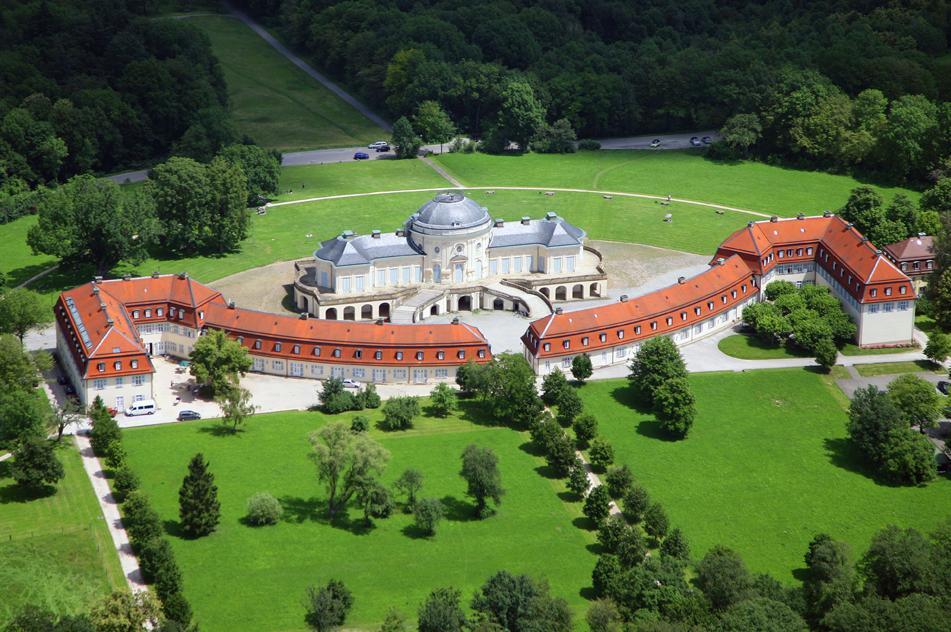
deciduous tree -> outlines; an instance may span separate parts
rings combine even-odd
[[[235,384],[230,384],[223,391],[219,391],[215,399],[222,411],[221,423],[226,427],[230,426],[231,434],[237,433],[238,427],[246,422],[254,413],[256,408],[252,401],[252,396],[249,390]]]
[[[15,335],[23,344],[24,336],[32,330],[37,329],[52,321],[52,313],[37,293],[26,289],[16,288],[0,292],[0,333],[9,333]]]
[[[696,415],[695,402],[689,383],[684,377],[669,379],[655,389],[653,400],[655,413],[663,430],[670,435],[679,438],[685,438],[691,428]]]
[[[589,492],[584,502],[583,511],[584,515],[596,525],[600,525],[602,521],[606,519],[610,512],[610,495],[605,485],[599,485],[592,488]]]
[[[447,417],[457,406],[457,396],[455,390],[445,383],[439,383],[434,388],[430,396],[431,405],[434,413],[440,417]]]
[[[416,157],[422,144],[420,139],[409,120],[405,116],[400,118],[394,123],[391,141],[395,148],[396,157],[403,159]]]
[[[487,500],[492,499],[496,505],[500,504],[504,491],[502,487],[497,457],[491,449],[470,444],[464,451],[462,457],[462,468],[460,475],[467,481],[467,495],[476,500],[476,514],[480,517],[484,517],[487,509]]]
[[[419,471],[410,467],[404,471],[394,484],[395,489],[406,496],[406,506],[410,511],[415,507],[417,494],[422,489],[423,483],[423,474]]]
[[[444,507],[441,501],[435,498],[423,498],[414,504],[413,511],[416,527],[428,535],[435,535],[438,524],[444,517]]]
[[[317,466],[319,480],[326,485],[328,494],[328,510],[332,518],[343,508],[360,488],[380,475],[385,467],[390,455],[385,449],[364,434],[353,434],[345,423],[338,422],[326,425],[319,430],[311,433],[309,438],[313,449],[312,456]]]
[[[634,387],[647,403],[653,405],[655,394],[662,384],[672,379],[686,377],[686,367],[679,351],[668,336],[658,336],[647,341],[643,344],[635,357],[631,362],[629,379]]]
[[[586,354],[579,354],[573,358],[571,369],[572,375],[579,383],[583,384],[593,373],[592,363],[590,357]]]
[[[219,396],[234,388],[240,376],[244,375],[252,367],[252,360],[246,348],[219,329],[211,329],[197,339],[190,356],[190,374],[208,390],[212,396]]]
[[[388,399],[383,406],[383,419],[380,426],[387,430],[403,430],[412,428],[413,424],[414,418],[420,414],[420,410],[418,398],[411,396],[399,396]]]
[[[13,453],[14,458],[11,468],[11,475],[18,484],[33,494],[47,489],[53,486],[65,476],[64,468],[55,455],[53,446],[46,438],[34,435],[21,438],[18,445]]]
[[[577,446],[580,448],[586,448],[592,439],[597,436],[598,428],[597,421],[595,417],[589,413],[582,413],[575,418],[572,424],[572,427],[575,434]]]
[[[461,593],[455,588],[441,588],[431,592],[427,598],[420,607],[418,613],[418,632],[463,632],[467,623],[466,617],[460,605]]]
[[[751,580],[749,573],[741,557],[734,550],[719,545],[712,548],[700,561],[697,566],[697,585],[708,599],[714,610],[721,611],[740,601],[747,595]]]
[[[542,387],[542,399],[544,403],[550,406],[555,405],[562,392],[570,386],[563,372],[559,369],[555,368],[543,378]]]
[[[910,424],[924,428],[934,427],[941,416],[943,398],[939,396],[933,384],[924,380],[916,375],[911,373],[901,375],[890,382],[888,386],[888,394],[895,401],[897,408],[906,418]]]
[[[351,591],[339,580],[331,579],[325,586],[308,586],[304,602],[306,611],[305,621],[310,628],[319,632],[327,632],[343,625],[354,601]]]

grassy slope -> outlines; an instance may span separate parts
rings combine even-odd
[[[382,130],[288,61],[238,20],[223,16],[190,17],[189,22],[204,31],[211,39],[213,50],[223,67],[236,124],[241,132],[248,135],[261,145],[285,151],[340,146],[363,145],[384,135]]]
[[[798,369],[741,373],[692,375],[690,379],[697,401],[698,417],[688,439],[676,443],[658,438],[654,419],[631,408],[631,393],[626,381],[592,382],[583,387],[581,393],[587,409],[598,417],[601,434],[613,444],[620,463],[627,463],[654,498],[662,502],[673,525],[683,529],[697,558],[717,543],[737,549],[753,571],[770,573],[787,584],[793,582],[793,571],[803,567],[802,557],[812,536],[822,531],[850,543],[855,554],[861,554],[876,531],[889,523],[929,530],[951,512],[951,480],[944,477],[923,487],[895,487],[879,484],[863,470],[859,456],[850,449],[845,437],[846,417],[842,402],[816,373]]]
[[[8,276],[8,285],[16,286],[56,263],[56,258],[48,255],[34,255],[26,242],[27,233],[31,227],[37,223],[37,216],[25,216],[5,224],[0,224],[0,243],[4,244],[0,252],[0,271]]]
[[[565,505],[556,495],[562,484],[541,477],[535,470],[543,462],[520,449],[528,436],[507,429],[480,426],[458,418],[419,421],[415,430],[402,433],[370,432],[393,454],[383,479],[390,484],[407,467],[417,467],[426,476],[422,496],[445,498],[452,517],[441,524],[435,539],[412,537],[411,517],[398,512],[368,532],[327,525],[321,511],[325,494],[309,458],[308,433],[326,421],[319,413],[286,413],[254,417],[247,431],[236,437],[215,435],[207,422],[125,431],[125,441],[131,461],[161,516],[174,528],[177,517],[177,488],[193,453],[204,452],[216,477],[222,509],[222,523],[215,535],[195,541],[170,538],[185,576],[185,588],[203,630],[304,629],[301,599],[307,586],[339,577],[354,592],[355,605],[347,624],[368,628],[380,622],[389,606],[397,607],[410,618],[430,590],[444,585],[460,588],[467,603],[473,590],[499,568],[548,578],[553,593],[567,599],[581,620],[585,603],[579,592],[588,584],[595,559],[586,549],[593,536],[571,525],[580,514],[577,505]],[[498,454],[505,493],[499,512],[485,521],[471,520],[471,505],[458,472],[460,453],[469,442],[490,447]],[[247,497],[265,489],[283,500],[286,516],[278,526],[256,529],[241,524]],[[370,411],[373,422],[382,416],[377,411]]]
[[[534,154],[519,156],[493,156],[482,154],[446,154],[435,158],[468,186],[492,186],[513,185],[581,188],[666,195],[783,215],[794,215],[799,212],[813,213],[839,208],[846,200],[851,189],[862,184],[851,177],[787,169],[754,162],[727,164],[713,162],[692,151],[605,150],[598,152],[581,152],[567,156]],[[902,191],[917,201],[919,193],[901,189],[874,187],[889,198]]]
[[[449,183],[421,160],[377,160],[373,161],[359,161],[331,164],[284,167],[281,171],[277,201],[295,200],[332,195],[379,191],[450,187]]]
[[[0,627],[26,602],[42,604],[62,614],[87,610],[91,602],[125,583],[117,556],[77,450],[71,440],[67,439],[57,453],[67,474],[53,495],[36,499],[25,499],[9,475],[9,462],[0,464],[0,595]]]

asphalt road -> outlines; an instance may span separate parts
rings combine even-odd
[[[646,149],[663,150],[688,149],[692,147],[690,141],[692,137],[702,138],[708,136],[715,141],[720,138],[716,130],[705,130],[700,131],[672,134],[660,134],[621,138],[609,138],[600,140],[601,148],[610,150],[617,149]],[[650,143],[656,139],[661,140],[661,145],[655,149],[650,147]]]

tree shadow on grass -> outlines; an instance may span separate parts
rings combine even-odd
[[[848,471],[860,474],[872,480],[878,485],[888,487],[899,487],[904,486],[882,476],[867,464],[864,453],[847,438],[826,438],[824,443],[830,462],[834,465]]]
[[[544,457],[545,453],[543,449],[534,442],[530,440],[519,445],[519,449],[527,454],[537,457]]]
[[[176,520],[167,519],[163,521],[163,527],[166,534],[172,537],[183,539],[193,539],[185,533],[180,522]]]
[[[15,483],[0,487],[0,504],[19,503],[24,503],[43,498],[48,497],[55,494],[56,488],[53,486],[44,486],[40,488],[25,488]]]
[[[579,595],[586,600],[592,601],[598,598],[598,596],[594,588],[590,586],[580,588]]]
[[[433,539],[434,535],[418,527],[414,522],[405,526],[401,531],[405,536],[413,539],[426,540]]]
[[[602,553],[606,553],[605,548],[599,543],[596,542],[592,543],[588,543],[585,547],[589,552],[596,556],[600,556]]]
[[[800,568],[792,569],[792,574],[794,578],[798,581],[803,582],[810,578],[810,570],[805,567]]]
[[[629,383],[624,386],[616,388],[611,391],[611,396],[620,404],[643,414],[651,414],[652,408],[649,404],[632,384]]]
[[[245,430],[239,427],[235,432],[231,426],[227,426],[221,423],[211,423],[199,427],[198,432],[212,435],[218,437],[241,437]]]
[[[350,532],[356,535],[365,535],[376,527],[372,522],[368,524],[362,517],[358,519],[352,519],[346,509],[332,517],[327,513],[326,501],[315,497],[307,498],[284,496],[279,498],[283,511],[281,520],[288,523],[301,524],[307,522],[314,522]]]
[[[591,531],[597,531],[597,525],[590,519],[584,516],[573,518],[572,522],[573,526],[579,529]]]
[[[443,506],[445,519],[451,521],[466,522],[479,520],[480,518],[476,511],[475,505],[448,495],[440,499]]]
[[[557,497],[561,500],[566,503],[571,503],[580,502],[579,498],[573,492],[567,491],[557,492]]]
[[[678,440],[664,431],[661,426],[659,421],[654,419],[640,421],[636,427],[636,431],[639,435],[668,442],[674,442]]]
[[[564,477],[560,476],[556,469],[547,464],[543,465],[540,465],[534,468],[535,472],[544,478],[551,480],[557,480]]]
[[[471,399],[459,399],[458,404],[459,416],[464,420],[479,426],[492,427],[499,427],[503,425],[493,418],[488,403],[476,398]]]

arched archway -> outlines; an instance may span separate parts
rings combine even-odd
[[[373,305],[367,304],[362,306],[361,311],[361,320],[369,320],[373,318]]]
[[[352,321],[355,320],[355,309],[352,305],[344,308],[343,313],[343,320],[348,320]]]
[[[540,289],[541,294],[545,296],[546,298],[550,298],[550,291],[548,287],[544,287]]]
[[[562,301],[566,300],[567,296],[567,291],[565,286],[558,286],[555,291],[555,301]]]
[[[300,295],[298,298],[298,306],[300,310],[304,311],[308,311],[307,297],[304,295]]]
[[[438,304],[435,304],[431,306],[430,311],[430,315],[438,315],[439,313],[439,308]]]
[[[493,302],[493,310],[499,311],[504,310],[504,303],[503,299],[499,298],[495,298]]]
[[[389,319],[390,315],[390,304],[386,302],[379,304],[378,311],[378,317],[382,319]]]
[[[582,299],[584,296],[584,288],[582,284],[577,284],[573,286],[572,293],[572,299]]]
[[[328,308],[325,312],[324,318],[330,320],[337,320],[338,316],[336,308]]]
[[[599,283],[592,283],[589,290],[589,294],[594,297],[600,297],[599,287]]]
[[[457,309],[460,311],[471,311],[472,307],[472,301],[471,296],[467,295],[461,296],[458,300],[458,305]]]

